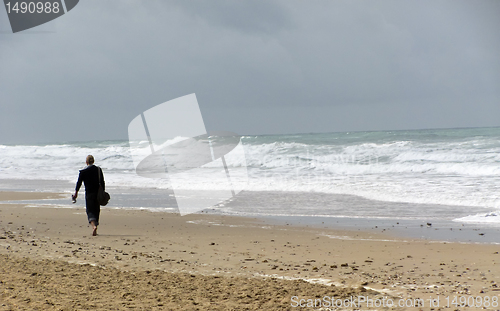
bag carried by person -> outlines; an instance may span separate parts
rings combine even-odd
[[[110,199],[110,195],[106,192],[104,191],[102,186],[101,183],[101,177],[102,171],[100,167],[97,168],[99,168],[98,172],[99,180],[99,186],[97,196],[97,200],[99,204],[99,205],[103,206],[107,205]]]

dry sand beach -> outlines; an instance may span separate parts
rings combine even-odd
[[[83,208],[63,209],[47,208],[8,203],[0,205],[0,310],[306,310],[369,309],[462,310],[459,299],[466,296],[479,309],[499,310],[495,303],[500,297],[500,258],[498,245],[463,244],[404,239],[388,235],[328,229],[272,225],[257,219],[198,214],[181,217],[177,214],[103,208],[98,237],[91,237]],[[0,192],[0,200],[40,199],[61,196],[58,194],[10,192]],[[373,306],[357,300],[358,306],[330,307],[326,302],[351,299],[372,299]],[[418,307],[411,307],[412,302],[423,304]]]

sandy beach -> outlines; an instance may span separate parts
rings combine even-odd
[[[452,243],[415,240],[368,232],[272,225],[260,219],[196,214],[182,217],[177,214],[103,208],[98,236],[91,237],[84,208],[59,209],[9,203],[0,205],[0,310],[247,310],[412,309],[417,310],[464,309],[462,297],[474,297],[467,302],[476,307],[497,310],[500,291],[500,258],[498,245]],[[57,198],[61,194],[10,192],[0,192],[0,201]],[[356,305],[346,305],[353,298]],[[362,299],[373,299],[370,305]]]

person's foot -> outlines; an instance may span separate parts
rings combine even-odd
[[[90,220],[90,225],[91,225],[93,229],[92,236],[96,236],[97,234],[97,226],[96,221],[92,220],[91,222]]]

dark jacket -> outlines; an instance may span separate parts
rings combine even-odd
[[[94,165],[89,165],[84,169],[80,170],[79,177],[76,186],[76,191],[78,192],[81,186],[82,182],[84,183],[86,193],[97,193],[99,186],[99,173],[100,175],[100,181],[104,191],[105,187],[105,183],[103,174],[101,169]]]

